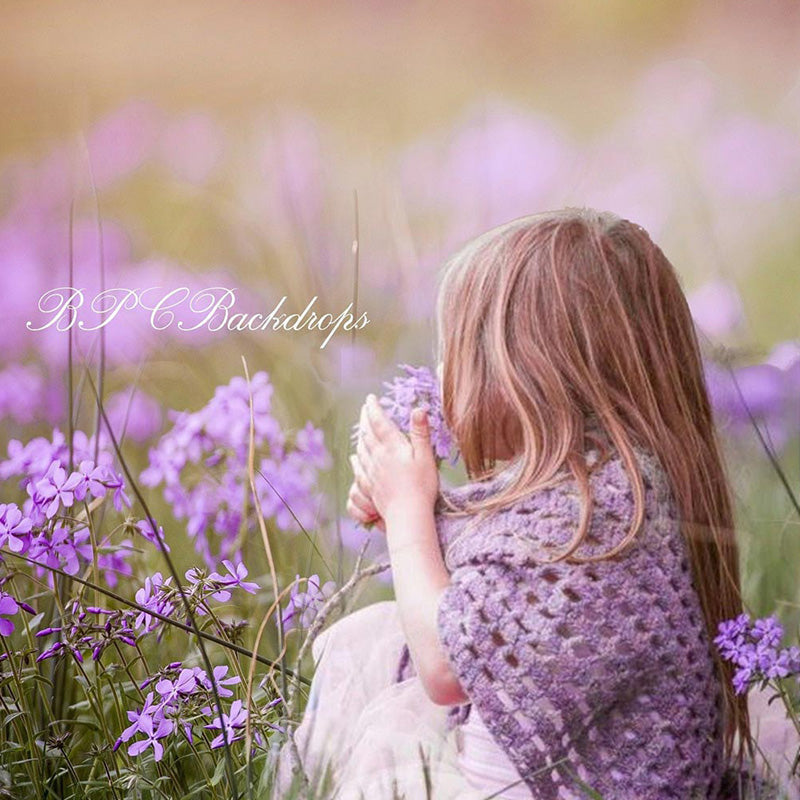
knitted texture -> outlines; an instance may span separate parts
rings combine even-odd
[[[543,565],[541,545],[563,549],[578,528],[581,508],[580,488],[569,473],[559,484],[533,492],[475,526],[473,516],[445,515],[440,500],[436,507],[437,531],[451,581],[442,595],[437,618],[440,639],[463,688],[537,800],[596,797],[591,788],[606,800],[717,800],[725,768],[722,743],[723,700],[675,502],[667,476],[655,454],[634,447],[645,490],[645,522],[633,542],[618,555],[588,565],[566,561]],[[623,539],[634,517],[633,487],[621,457],[612,446],[599,451],[593,446],[585,453],[594,503],[589,531],[576,556],[603,554]],[[492,479],[444,491],[452,502],[486,497],[511,476],[508,469]],[[466,717],[464,706],[451,709],[452,725]],[[414,669],[404,664],[398,678]]]

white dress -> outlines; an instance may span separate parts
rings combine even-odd
[[[384,800],[429,798],[446,800],[530,800],[532,795],[502,749],[497,745],[472,706],[467,723],[446,732],[448,707],[432,703],[416,675],[395,684],[393,680],[405,641],[395,600],[372,604],[342,618],[321,633],[311,647],[316,667],[305,715],[294,735],[306,774],[315,779],[330,766],[332,787],[324,796],[333,800]],[[282,799],[291,781],[291,762],[285,746],[280,754],[277,788],[272,800]]]
[[[446,732],[448,707],[436,705],[429,699],[416,675],[398,683],[393,682],[405,640],[395,600],[373,604],[343,617],[321,633],[311,647],[316,669],[306,710],[295,736],[305,771],[312,779],[331,767],[332,789],[313,796],[317,800],[416,800],[530,800],[533,796],[502,749],[494,740],[473,705],[466,723]],[[780,701],[767,706],[769,693],[752,689],[748,696],[752,731],[772,767],[778,772],[790,800],[800,800],[800,781],[788,782],[790,768],[800,740]],[[291,762],[285,746],[279,755],[277,783],[271,800],[283,800],[291,781]],[[759,756],[757,766],[764,765]],[[427,762],[427,779],[423,759]]]

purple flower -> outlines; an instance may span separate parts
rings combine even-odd
[[[224,576],[214,572],[208,575],[203,567],[193,567],[185,572],[186,579],[191,586],[193,598],[197,601],[196,610],[197,615],[205,615],[207,611],[203,604],[210,598],[223,602],[228,601],[231,596],[230,589],[241,588],[254,594],[260,588],[255,583],[244,581],[248,573],[247,568],[240,562],[235,567],[231,561],[225,559],[224,564],[229,574]]]
[[[3,617],[11,617],[16,615],[21,607],[32,613],[33,611],[29,605],[18,602],[12,595],[0,590],[0,636],[6,637],[11,635],[15,628],[14,623],[9,619]]]
[[[760,680],[778,679],[793,675],[800,675],[800,647],[794,646],[778,650],[785,630],[774,615],[751,622],[748,614],[742,614],[734,619],[722,622],[718,627],[719,632],[714,641],[723,659],[732,662],[737,668],[733,678],[733,684],[737,695],[746,692],[751,683]]]
[[[695,323],[709,336],[713,338],[726,336],[744,321],[743,305],[739,294],[735,287],[728,282],[718,279],[705,284],[690,294],[687,299]]]
[[[128,749],[129,755],[134,756],[143,752],[152,745],[156,761],[160,760],[163,754],[163,746],[160,741],[174,731],[175,725],[174,721],[165,715],[169,705],[169,701],[162,698],[155,700],[155,695],[152,691],[147,694],[144,705],[140,711],[128,711],[127,715],[131,725],[124,730],[113,746],[114,750],[137,734],[143,734],[145,738],[137,741],[130,745]]]
[[[317,503],[314,502],[314,490],[317,480],[317,472],[299,452],[291,452],[279,458],[263,458],[259,465],[260,477],[264,478],[258,485],[259,498],[264,516],[274,518],[278,527],[286,531],[295,531],[312,526],[319,517]]]
[[[214,569],[221,558],[236,560],[241,556],[240,545],[243,530],[256,530],[257,520],[250,497],[248,466],[250,423],[250,399],[252,394],[254,439],[258,468],[262,474],[257,476],[259,497],[264,517],[273,517],[282,530],[299,530],[300,525],[311,526],[319,517],[318,472],[330,463],[321,432],[308,424],[298,432],[292,447],[272,411],[273,388],[266,372],[257,372],[249,382],[237,376],[226,385],[217,387],[212,399],[197,412],[169,411],[173,426],[149,452],[149,466],[141,473],[141,481],[148,486],[164,485],[163,494],[177,519],[186,520],[186,529],[209,569]],[[249,509],[246,519],[242,509]]]
[[[97,662],[106,648],[112,645],[116,640],[132,647],[136,646],[136,633],[133,627],[134,610],[128,609],[122,611],[88,607],[86,611],[92,614],[107,616],[105,622],[92,625],[90,630],[97,635],[95,639],[85,642],[92,645],[92,659]]]
[[[738,654],[745,641],[745,638],[749,629],[750,619],[749,615],[742,613],[734,619],[721,622],[718,627],[719,632],[714,641],[720,650],[723,657],[729,660],[736,660]]]
[[[164,594],[172,578],[163,578],[160,572],[156,572],[152,577],[146,577],[144,586],[137,590],[135,597],[137,603],[164,616],[169,616],[174,609],[174,605],[165,598]],[[143,628],[145,633],[151,631],[160,624],[160,620],[144,612],[139,612],[134,623],[135,630]]]
[[[122,511],[123,506],[130,508],[132,504],[130,499],[124,490],[124,483],[121,475],[115,473],[111,470],[107,468],[107,475],[105,481],[105,486],[109,489],[113,489],[112,504],[117,511]]]
[[[83,607],[77,599],[67,604],[61,627],[46,627],[36,633],[37,638],[60,632],[62,637],[36,658],[37,662],[68,651],[79,661],[83,661],[82,651],[91,650],[93,661],[98,661],[106,648],[118,641],[130,646],[136,646],[136,635],[131,626],[134,612],[130,610],[112,610],[93,606]],[[103,621],[98,617],[107,617]]]
[[[34,421],[42,411],[44,406],[45,382],[40,372],[32,366],[19,364],[11,364],[0,372],[0,419],[9,418],[20,424],[28,424]]]
[[[75,490],[76,499],[83,500],[88,493],[97,498],[105,496],[106,488],[103,482],[106,477],[106,466],[96,466],[94,462],[90,460],[84,460],[79,464],[78,471],[82,478],[81,484]]]
[[[312,622],[319,610],[335,591],[337,585],[332,581],[328,581],[320,587],[319,575],[314,574],[307,579],[306,584],[307,588],[305,592],[298,591],[300,576],[296,575],[295,582],[292,586],[288,603],[282,614],[282,624],[287,630],[297,627],[307,628]]]
[[[800,148],[795,131],[782,125],[760,120],[747,114],[737,113],[715,119],[708,133],[699,140],[700,166],[707,186],[729,197],[745,200],[755,204],[766,204],[779,201],[786,192],[794,191],[800,167]]]
[[[784,649],[779,653],[767,670],[767,677],[773,679],[780,679],[795,674],[800,673],[800,647],[792,646]]]
[[[138,721],[138,732],[144,734],[145,738],[135,742],[128,747],[128,754],[132,756],[139,755],[151,746],[153,747],[155,761],[160,761],[163,755],[163,745],[158,741],[171,733],[174,728],[174,721],[164,717],[157,721],[153,717],[145,715],[140,717]]]
[[[751,435],[754,422],[764,431],[776,449],[780,451],[790,441],[796,426],[796,411],[792,402],[800,385],[800,369],[786,368],[779,365],[785,356],[778,352],[775,363],[765,362],[738,367],[732,372],[712,361],[707,361],[704,366],[709,394],[716,414],[728,430],[737,435]]]
[[[747,691],[748,688],[751,681],[753,670],[749,667],[741,667],[735,672],[732,682],[736,694],[741,694]]]
[[[240,682],[240,676],[225,677],[229,669],[227,665],[221,665],[213,668],[213,680],[219,694],[223,697],[232,696],[233,692],[223,687],[230,685],[234,685]]]
[[[105,404],[106,413],[113,430],[121,433],[124,429],[126,438],[140,443],[144,442],[157,432],[161,424],[161,409],[158,403],[151,397],[139,391],[128,390],[118,392],[108,397]]]
[[[114,109],[93,125],[87,136],[87,145],[91,158],[97,186],[101,189],[107,188],[116,181],[127,177],[144,163],[155,149],[161,124],[161,111],[147,101],[136,99]]]
[[[755,620],[751,630],[751,636],[761,644],[767,647],[773,648],[779,645],[784,633],[784,629],[775,616]]]
[[[97,561],[98,567],[102,571],[105,582],[112,588],[117,586],[120,575],[130,576],[134,573],[131,566],[126,560],[129,554],[135,551],[130,540],[126,539],[113,546],[102,546],[98,547]]]
[[[779,342],[775,345],[767,357],[765,363],[775,366],[782,370],[789,384],[791,390],[795,392],[800,391],[800,339],[795,340],[787,340]]]
[[[5,547],[16,553],[22,552],[28,544],[27,534],[31,531],[32,521],[23,515],[17,505],[13,504],[0,504],[0,547]]]
[[[36,437],[25,445],[17,440],[10,440],[7,450],[9,458],[0,464],[0,478],[5,479],[14,475],[21,475],[25,476],[23,485],[30,481],[36,481],[43,477],[54,460],[60,460],[60,455],[66,452],[67,447],[65,437],[58,429],[54,429],[52,441],[42,437]],[[75,439],[79,442],[76,431]]]
[[[169,703],[175,700],[180,700],[182,696],[190,694],[195,690],[198,682],[192,669],[182,669],[175,680],[165,679],[158,681],[155,688],[162,698],[162,702]]]
[[[331,458],[324,444],[324,435],[322,431],[314,427],[311,422],[307,422],[304,428],[300,430],[297,434],[295,442],[297,450],[310,464],[319,469],[328,469],[331,465]]]
[[[240,676],[225,677],[228,671],[228,665],[220,665],[213,668],[213,681],[218,693],[222,697],[228,697],[233,695],[233,692],[223,687],[237,684],[240,680]],[[194,673],[200,686],[201,685],[209,691],[212,689],[212,684],[208,677],[206,672],[198,667],[194,667]],[[210,713],[210,709],[208,710],[204,709],[204,713]]]
[[[38,574],[48,573],[48,579],[52,585],[53,573],[48,570],[42,567],[56,567],[65,571],[71,575],[75,575],[78,571],[82,560],[87,563],[92,560],[92,551],[89,529],[85,527],[74,531],[57,522],[49,534],[45,531],[36,534],[31,541],[29,555],[32,559],[43,566],[36,569]]]
[[[61,505],[68,508],[73,505],[75,498],[75,489],[83,482],[83,476],[79,473],[73,472],[68,477],[66,471],[58,461],[53,461],[42,480],[36,482],[35,489],[31,494],[36,504],[43,506],[47,519],[53,518]]]
[[[191,584],[193,589],[198,585],[202,585],[207,578],[204,569],[199,567],[192,567],[185,572],[185,579]]]
[[[216,581],[225,585],[227,587],[211,595],[220,602],[224,602],[230,599],[231,593],[227,589],[237,587],[251,593],[257,593],[259,587],[257,583],[244,581],[248,574],[248,571],[244,564],[240,562],[234,567],[233,563],[229,560],[223,560],[223,564],[229,574],[228,576],[223,576],[215,572],[211,573],[208,578],[211,581]]]
[[[220,730],[220,734],[213,739],[210,746],[213,749],[223,746],[224,742],[230,743],[241,738],[241,730],[245,727],[248,715],[246,709],[244,708],[241,700],[235,700],[231,705],[229,713],[223,713],[221,718],[217,716],[210,724],[203,726],[208,729],[216,729]]]
[[[58,513],[60,508],[71,508],[76,501],[84,501],[88,496],[103,497],[109,488],[114,490],[113,502],[118,511],[131,504],[124,491],[122,476],[112,468],[114,457],[106,448],[106,438],[101,435],[95,452],[95,437],[88,437],[80,430],[74,430],[71,459],[69,445],[61,432],[56,427],[51,441],[39,436],[25,444],[13,439],[8,446],[8,459],[0,462],[0,479],[21,475],[20,487],[26,491],[29,497],[23,508],[24,515],[31,520],[33,527],[41,526]],[[70,461],[80,466],[68,474]]]
[[[406,364],[398,365],[407,374],[395,377],[391,382],[384,382],[387,392],[378,400],[389,416],[402,431],[407,433],[410,429],[411,412],[419,406],[427,411],[433,449],[437,459],[447,459],[454,465],[458,459],[458,454],[454,447],[453,438],[444,419],[439,382],[432,370],[424,366],[416,367]],[[354,427],[354,439],[358,434],[359,427],[357,423]]]
[[[155,674],[148,677],[138,687],[143,690],[152,683],[158,681],[162,678],[179,672],[182,667],[182,663],[179,660],[174,662],[170,662],[166,667],[164,667]]]
[[[145,539],[158,546],[160,541],[161,546],[168,552],[170,552],[170,547],[166,542],[163,527],[158,525],[158,536],[153,527],[147,518],[136,523],[136,528]]]
[[[140,722],[143,718],[158,715],[162,712],[163,703],[159,702],[154,704],[154,692],[149,692],[146,697],[144,705],[140,711],[128,711],[127,714],[129,720],[132,724],[124,730],[115,743],[114,750],[118,748],[120,744],[127,741],[134,735],[142,730]]]

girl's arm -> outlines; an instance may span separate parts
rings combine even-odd
[[[439,639],[437,623],[437,613],[442,593],[450,581],[439,547],[432,510],[418,504],[413,500],[391,508],[385,519],[395,592],[408,647],[427,694],[433,702],[442,705],[455,705],[468,700],[444,652]]]
[[[417,409],[412,415],[410,441],[387,417],[373,395],[369,395],[361,416],[361,433],[356,457],[352,458],[355,479],[348,501],[348,513],[361,522],[373,521],[376,513],[382,518],[390,555],[396,598],[407,643],[418,675],[432,701],[441,705],[453,705],[469,700],[450,665],[438,636],[437,613],[442,593],[450,581],[442,558],[435,526],[433,509],[438,491],[438,475],[425,412]]]

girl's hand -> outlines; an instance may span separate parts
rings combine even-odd
[[[431,443],[427,413],[420,408],[412,412],[408,437],[389,419],[372,394],[362,408],[357,453],[352,459],[355,481],[348,500],[348,512],[360,519],[367,519],[374,511],[385,525],[395,594],[403,628],[414,665],[426,692],[433,702],[442,705],[455,705],[469,699],[461,687],[439,639],[437,613],[442,594],[450,580],[438,540],[434,509],[439,487],[437,464]]]
[[[361,521],[369,521],[372,510],[385,521],[402,505],[416,505],[432,510],[438,493],[439,475],[431,442],[427,414],[422,408],[412,412],[409,436],[405,436],[379,405],[374,395],[369,394],[361,412],[359,440],[356,457],[351,459],[356,477],[348,500],[347,512]]]
[[[386,530],[384,521],[375,508],[370,497],[366,495],[360,487],[358,477],[356,477],[349,491],[346,509],[349,515],[357,522],[365,526],[373,523],[385,534]],[[350,454],[349,458],[355,477],[359,474],[360,469],[356,455]]]

